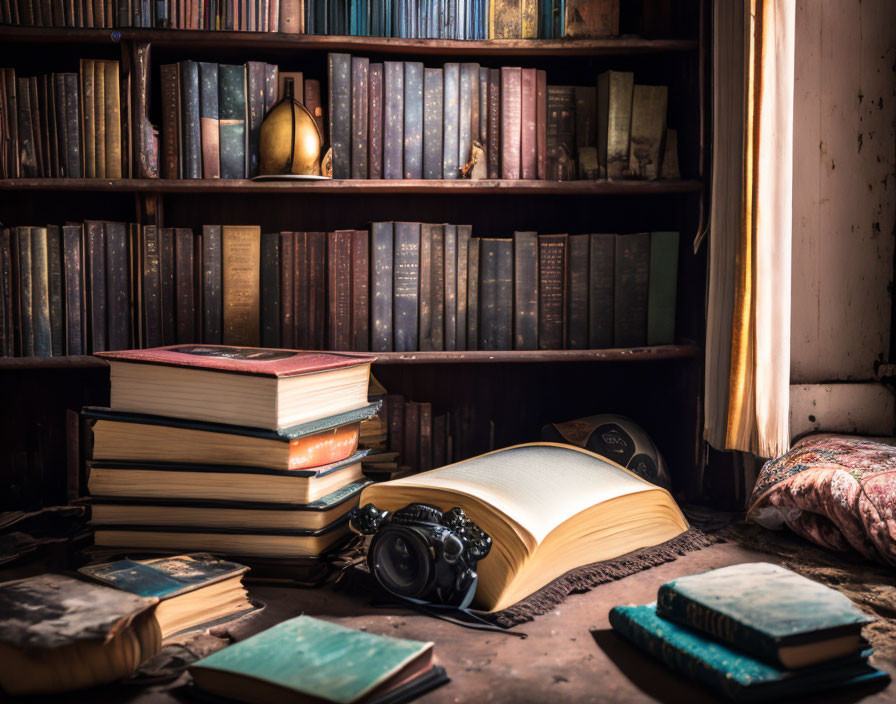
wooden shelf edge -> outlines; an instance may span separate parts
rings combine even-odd
[[[587,39],[509,39],[485,40],[407,39],[388,37],[334,36],[255,32],[232,32],[162,29],[94,29],[20,26],[0,26],[0,40],[42,43],[114,43],[124,40],[152,43],[159,46],[178,46],[185,42],[197,47],[266,48],[288,50],[343,50],[393,54],[476,55],[510,56],[543,55],[614,55],[691,52],[698,50],[698,41],[691,39],[647,39],[637,36],[628,36]]]
[[[519,195],[645,195],[695,193],[702,189],[701,180],[618,181],[572,181],[562,182],[535,180],[424,180],[420,179],[392,180],[264,181],[255,181],[243,179],[188,179],[20,178],[0,180],[0,190],[129,192],[140,193],[238,194],[245,193],[314,194],[332,193],[369,194],[433,194],[446,193],[480,195],[486,194]]]
[[[594,362],[609,362],[677,360],[698,358],[702,350],[696,345],[662,345],[646,347],[589,350],[473,351],[434,351],[365,353],[376,357],[374,364],[444,364]],[[76,356],[34,357],[0,357],[0,371],[8,370],[17,371],[21,370],[66,368],[97,368],[109,366],[104,359],[88,355]]]
[[[689,345],[663,345],[647,347],[588,350],[572,350],[452,351],[428,351],[406,352],[373,353],[376,357],[375,364],[457,364],[480,363],[545,363],[568,362],[598,362],[653,361],[697,358],[701,353],[700,347]]]

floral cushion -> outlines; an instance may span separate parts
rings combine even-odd
[[[824,547],[839,551],[855,550],[867,558],[896,566],[896,447],[854,437],[831,435],[815,435],[803,439],[784,455],[766,462],[761,471],[748,504],[747,518],[770,528],[786,526],[803,537]]]

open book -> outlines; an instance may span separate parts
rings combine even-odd
[[[371,502],[381,509],[393,511],[414,502],[427,503],[446,511],[457,505],[494,539],[490,554],[478,564],[479,584],[474,605],[484,610],[495,611],[507,608],[573,568],[616,557],[637,549],[663,543],[686,531],[689,525],[668,491],[645,481],[633,473],[584,449],[549,443],[533,443],[500,450],[414,476],[372,485],[362,492],[361,506]]]

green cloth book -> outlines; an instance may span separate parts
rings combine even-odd
[[[860,629],[875,619],[863,613],[842,593],[779,566],[767,563],[744,563],[680,578],[659,587],[657,613],[662,617],[679,623],[777,666],[792,668],[804,667],[857,653],[865,646]]]
[[[419,694],[447,681],[443,670],[433,665],[433,644],[378,635],[355,630],[306,616],[298,616],[213,654],[189,667],[195,683],[201,694],[237,701],[259,703],[287,701],[294,702],[329,702],[348,704],[357,702],[406,701],[404,697],[396,697],[400,689]],[[428,685],[417,689],[421,683]]]
[[[610,624],[619,635],[689,679],[716,690],[728,698],[740,702],[763,702],[778,699],[788,699],[842,687],[888,681],[890,676],[867,663],[869,651],[823,665],[797,670],[786,670],[768,664],[709,639],[696,632],[659,617],[656,612],[656,603],[640,606],[613,607],[609,615]]]
[[[678,266],[679,232],[651,232],[650,237],[650,261],[648,291],[647,345],[656,345],[673,344],[675,335],[676,299]]]

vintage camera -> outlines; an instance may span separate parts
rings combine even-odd
[[[462,609],[467,607],[473,599],[478,582],[476,563],[488,555],[492,542],[491,537],[469,520],[462,509],[456,507],[446,512],[427,504],[413,503],[391,514],[370,504],[353,510],[350,515],[350,525],[355,532],[365,535],[373,535],[367,557],[370,570],[381,586],[394,595],[417,602],[449,605]]]

